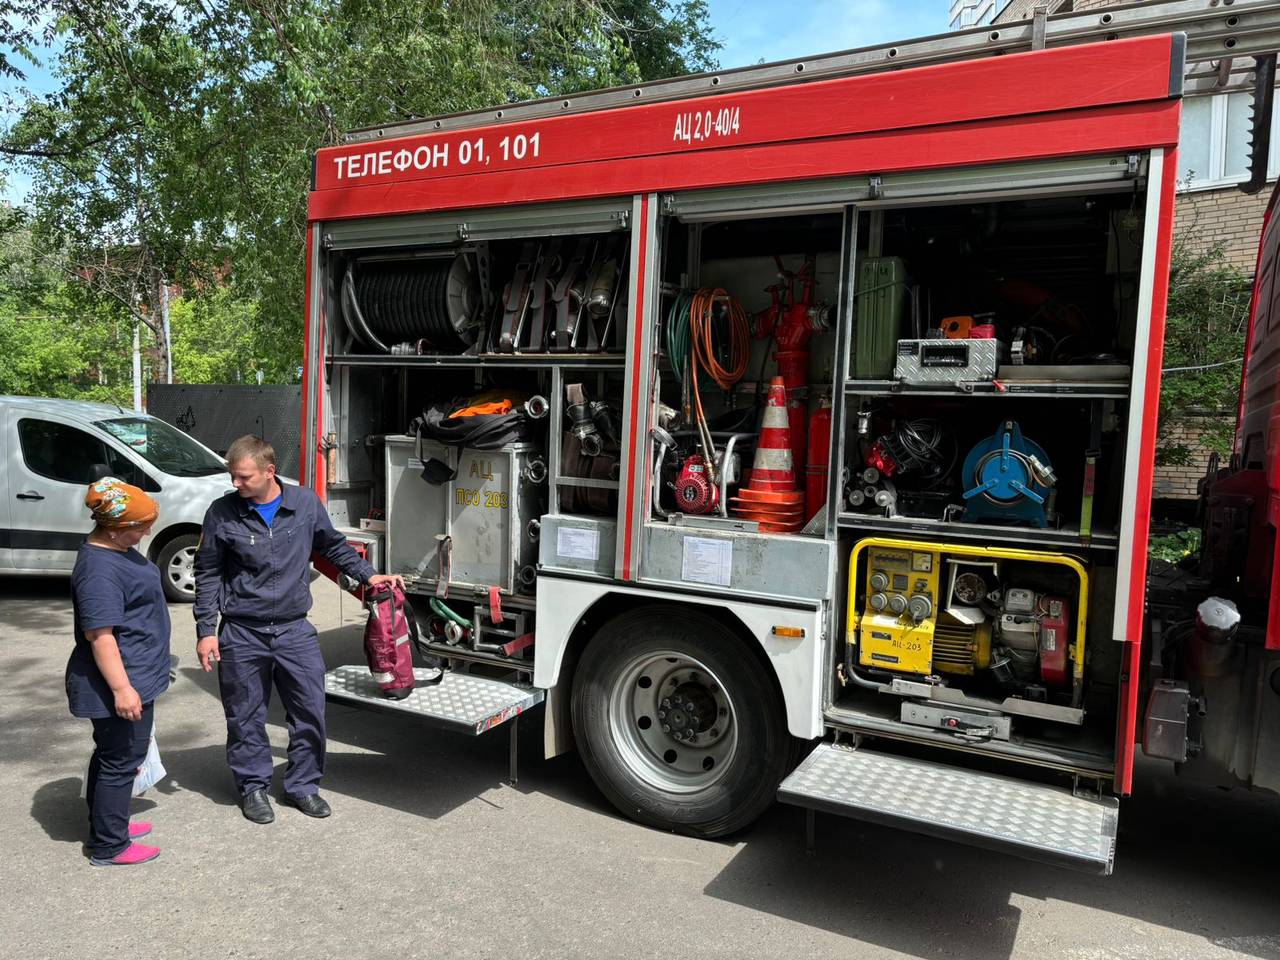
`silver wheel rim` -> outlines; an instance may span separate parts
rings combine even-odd
[[[194,571],[194,560],[196,553],[196,546],[190,546],[176,552],[170,559],[166,567],[165,574],[170,584],[184,594],[194,595],[195,588]]]
[[[706,789],[724,776],[737,749],[737,729],[735,709],[717,675],[698,660],[671,650],[637,656],[623,666],[609,690],[609,734],[627,769],[640,780],[667,793],[689,794]]]

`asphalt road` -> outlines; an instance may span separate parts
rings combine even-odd
[[[430,731],[409,720],[330,706],[326,790],[334,817],[317,822],[285,807],[271,826],[251,825],[238,814],[223,756],[225,730],[213,678],[198,671],[189,608],[173,607],[173,651],[181,656],[179,680],[157,704],[157,732],[169,778],[135,806],[154,822],[160,860],[130,869],[91,869],[81,849],[86,816],[77,792],[90,747],[89,724],[68,716],[62,682],[72,623],[66,581],[0,579],[0,811],[5,837],[0,870],[0,955],[23,960],[148,956],[170,958],[649,957],[655,958],[768,957],[1066,958],[1073,960],[1209,960],[1280,957],[1280,801],[1188,784],[1155,765],[1140,769],[1138,794],[1123,804],[1116,875],[1104,880],[954,844],[831,817],[820,818],[817,856],[805,856],[802,810],[777,806],[744,835],[727,842],[698,841],[642,828],[614,814],[573,757],[542,760],[538,735],[522,742],[520,784],[505,786],[507,741],[501,733],[473,739]],[[360,607],[320,579],[313,614],[330,666],[360,661]],[[286,738],[278,704],[270,719],[278,788]]]

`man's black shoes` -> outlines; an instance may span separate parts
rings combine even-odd
[[[245,818],[255,823],[264,824],[274,822],[274,813],[266,789],[258,788],[244,795],[242,799],[242,811]]]
[[[289,805],[295,807],[306,815],[315,818],[325,818],[330,816],[331,812],[329,804],[317,794],[295,795],[285,793],[282,800]]]

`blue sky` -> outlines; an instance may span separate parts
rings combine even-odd
[[[721,65],[726,68],[813,55],[945,32],[948,24],[949,0],[751,0],[709,0],[710,18],[714,32],[723,45],[720,54]]]
[[[784,60],[944,32],[947,27],[949,0],[734,0],[708,0],[711,26],[717,39],[723,44],[718,56],[723,68],[749,65],[762,61]],[[0,198],[13,203],[22,203],[31,181],[19,170],[9,171]],[[46,68],[31,68],[23,64],[30,88],[43,92],[52,84]],[[2,81],[0,91],[11,94],[18,92],[13,83]]]

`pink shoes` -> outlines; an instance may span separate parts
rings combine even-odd
[[[128,837],[131,841],[139,839],[148,835],[152,832],[152,823],[143,821],[145,822],[130,822],[128,828]]]
[[[149,846],[133,842],[124,851],[111,858],[90,857],[90,863],[94,866],[126,866],[140,864],[156,859],[161,852],[159,847]]]

